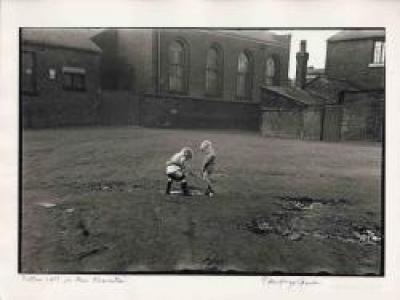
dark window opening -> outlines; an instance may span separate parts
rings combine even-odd
[[[85,91],[86,89],[86,77],[85,70],[80,68],[64,67],[63,70],[63,87],[65,90],[78,91]]]
[[[23,93],[33,94],[37,92],[36,87],[36,54],[33,52],[27,51],[23,51],[22,64],[22,89]]]

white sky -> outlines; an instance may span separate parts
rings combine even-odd
[[[274,33],[281,34],[292,34],[291,43],[290,56],[289,77],[293,79],[295,78],[296,58],[296,54],[299,50],[300,46],[300,40],[307,40],[307,50],[309,53],[309,57],[308,66],[313,66],[316,68],[325,68],[326,46],[326,40],[331,36],[340,31],[338,30],[273,30]]]

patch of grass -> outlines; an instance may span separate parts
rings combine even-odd
[[[276,220],[276,214],[284,215],[294,232],[321,232],[325,234],[348,234],[348,226],[363,226],[380,231],[381,217],[381,147],[376,144],[342,144],[263,138],[254,133],[210,131],[150,129],[127,127],[123,128],[86,128],[25,131],[23,135],[23,193],[22,266],[24,272],[172,271],[176,270],[270,272],[353,274],[380,273],[380,244],[347,243],[341,240],[309,234],[297,239],[290,239],[276,230],[269,234],[256,234],[246,225],[257,219]],[[199,171],[202,158],[198,146],[203,139],[213,140],[217,151],[216,194],[215,198],[168,196],[163,195],[166,181],[164,174],[165,161],[183,146],[189,146],[196,150],[193,162],[195,171]],[[287,210],[287,202],[291,199],[318,199],[320,204],[308,210]],[[46,208],[35,205],[41,202],[57,203],[56,207]],[[202,181],[189,178],[190,184],[204,189]]]

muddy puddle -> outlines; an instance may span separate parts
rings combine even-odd
[[[311,213],[318,213],[318,209],[325,206],[339,206],[348,204],[347,199],[315,199],[307,197],[281,197],[279,204],[280,208],[279,212],[263,217],[257,217],[250,220],[245,224],[245,229],[257,235],[277,235],[292,241],[298,241],[308,237],[324,240],[330,239],[346,243],[352,243],[366,245],[381,245],[382,237],[382,233],[379,225],[365,220],[357,221],[351,221],[346,219],[342,216],[329,216],[324,219],[324,224],[316,224],[314,219],[309,217]]]

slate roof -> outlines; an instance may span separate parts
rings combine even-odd
[[[271,32],[267,30],[218,30],[218,32],[228,35],[239,37],[248,38],[259,41],[265,43],[283,43],[287,41],[289,37],[288,35],[279,35]]]
[[[22,29],[22,39],[24,42],[28,42],[42,45],[46,45],[63,47],[67,48],[83,50],[93,52],[101,52],[101,49],[90,39],[94,34],[88,29],[50,29],[46,28],[44,29]]]
[[[262,87],[262,88],[267,90],[268,91],[278,94],[283,97],[290,100],[295,102],[301,105],[319,105],[324,104],[324,99],[310,93],[306,90],[295,87],[283,86],[264,86],[266,87]]]
[[[304,90],[297,87],[287,86],[264,86],[262,88],[279,95],[300,105],[312,105],[333,104],[337,104],[339,100],[339,93],[343,91],[361,91],[362,89],[349,83],[348,81],[335,79],[329,79],[325,76],[321,75],[311,80],[306,84]]]
[[[321,75],[325,74],[325,69],[321,68],[310,68],[308,69],[307,70],[307,75]]]
[[[383,30],[343,30],[327,39],[329,40],[327,41],[335,41],[356,40],[365,39],[378,38],[384,38],[385,36],[385,31]]]
[[[319,96],[326,99],[327,103],[336,103],[338,100],[338,96],[341,91],[361,91],[358,87],[349,83],[348,81],[329,78],[329,79],[325,76],[320,76],[312,80],[307,83],[305,89],[309,92]]]

